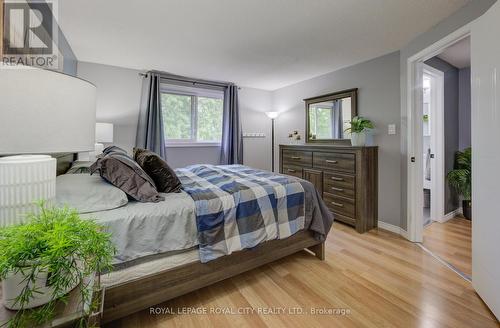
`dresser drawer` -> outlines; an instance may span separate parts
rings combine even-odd
[[[313,167],[318,168],[330,170],[335,170],[355,173],[355,154],[337,153],[332,153],[314,152],[313,157]]]
[[[355,189],[355,176],[346,174],[338,173],[332,173],[324,172],[324,181],[325,191],[326,191],[332,187],[343,189],[348,189],[353,191],[354,193]]]
[[[295,165],[307,167],[311,167],[312,165],[312,152],[310,151],[302,151],[296,150],[298,151],[290,150],[283,150],[282,154],[282,158],[283,168],[287,165]]]
[[[325,203],[332,212],[347,216],[355,219],[355,201],[352,199],[334,195],[324,191],[323,196]]]
[[[288,165],[284,165],[283,168],[282,173],[287,175],[294,176],[300,178],[304,177],[303,176],[302,171],[303,171],[301,167],[297,166]]]
[[[356,221],[354,218],[346,216],[343,215],[338,213],[334,213],[334,221],[338,221],[354,226],[356,225]]]
[[[355,198],[355,190],[351,188],[347,188],[337,187],[333,185],[325,185],[324,190],[324,192],[327,192],[335,196],[339,196],[349,198],[354,200]]]

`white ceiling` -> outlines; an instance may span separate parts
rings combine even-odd
[[[471,62],[470,37],[468,37],[454,44],[447,48],[440,54],[437,56],[441,59],[458,68],[462,68],[469,67]]]
[[[400,49],[413,38],[427,30],[471,0],[163,0],[73,0],[59,2],[59,21],[62,29],[79,60],[146,70],[153,69],[194,77],[236,82],[240,85],[272,90],[391,52]]]

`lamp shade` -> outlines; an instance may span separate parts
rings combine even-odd
[[[37,154],[65,152],[75,152],[92,151],[94,147],[96,107],[96,90],[95,86],[84,80],[57,72],[31,67],[9,67],[3,66],[0,70],[0,155],[17,154]]]
[[[95,136],[96,142],[101,143],[109,143],[113,142],[113,124],[109,123],[96,123]]]
[[[281,113],[272,111],[270,112],[266,112],[266,115],[271,119],[276,119],[279,115]]]

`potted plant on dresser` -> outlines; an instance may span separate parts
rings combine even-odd
[[[360,116],[354,116],[349,123],[350,127],[345,130],[345,132],[349,132],[351,136],[351,142],[352,146],[366,146],[366,134],[369,130],[374,128],[373,123],[369,120]]]
[[[455,155],[455,168],[447,174],[447,179],[450,186],[453,189],[462,197],[462,203],[463,215],[468,219],[472,219],[472,210],[471,187],[471,148],[467,148],[462,151],[457,151]]]
[[[53,318],[56,302],[60,300],[64,301],[67,294],[78,285],[87,277],[110,267],[115,250],[111,242],[110,235],[102,231],[102,227],[91,220],[82,220],[76,211],[66,208],[49,208],[41,203],[39,214],[29,214],[28,223],[0,228],[0,278],[2,282],[2,297],[4,306],[11,310],[17,310],[16,314],[9,320],[9,327],[28,327],[37,326],[48,322]],[[81,302],[89,302],[88,288],[81,288]]]

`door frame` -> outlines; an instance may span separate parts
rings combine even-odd
[[[430,75],[437,84],[431,86],[431,108],[435,108],[435,112],[431,116],[431,142],[430,144],[432,153],[436,156],[431,161],[431,208],[430,215],[432,221],[437,221],[441,222],[446,213],[444,205],[445,166],[444,155],[445,157],[444,138],[444,72],[436,69],[426,64],[423,64],[423,70],[424,74]]]
[[[471,35],[471,30],[472,22],[453,32],[435,43],[407,59],[406,67],[407,71],[407,89],[406,100],[407,104],[406,108],[407,114],[407,186],[407,235],[409,240],[413,242],[423,242],[423,150],[422,134],[423,136],[422,111],[422,87],[423,63],[427,60],[439,54],[442,50]]]

